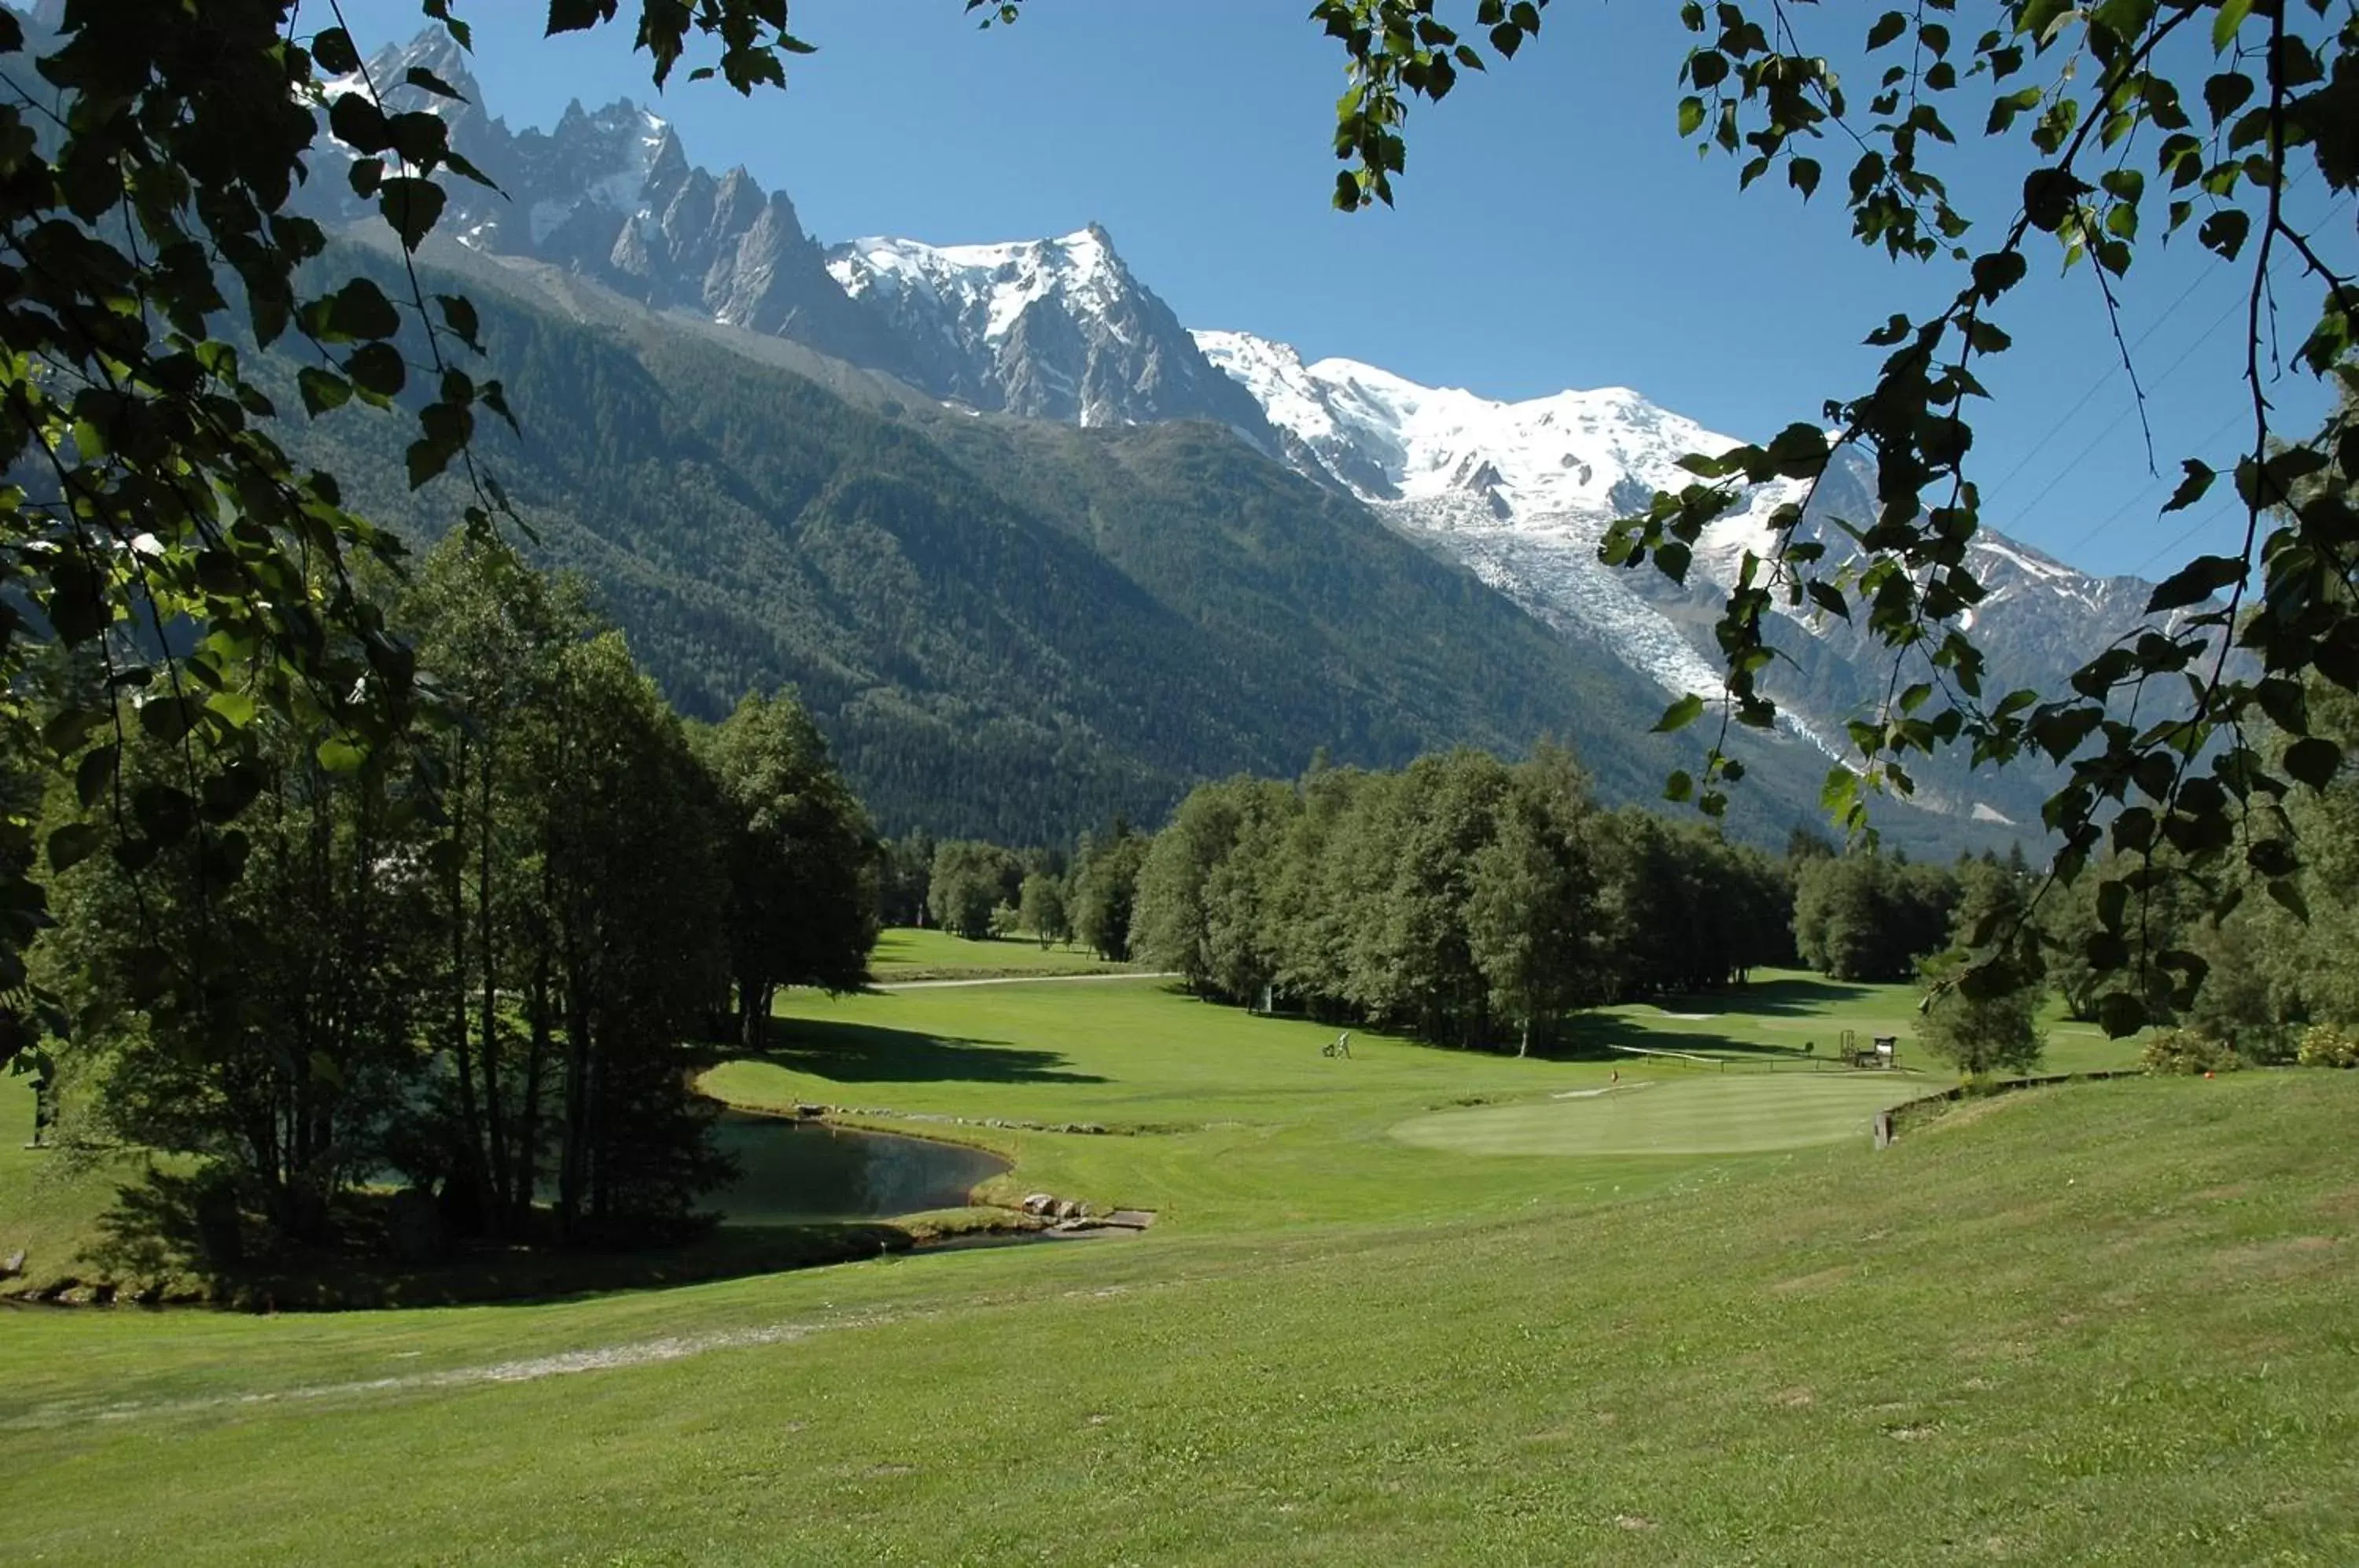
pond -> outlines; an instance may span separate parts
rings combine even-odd
[[[709,1200],[729,1225],[757,1225],[886,1218],[933,1209],[963,1206],[972,1187],[1011,1168],[1008,1161],[980,1149],[917,1138],[835,1127],[824,1124],[726,1110],[713,1127],[713,1143],[739,1164],[740,1175]]]

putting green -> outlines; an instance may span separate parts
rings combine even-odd
[[[1417,1146],[1472,1154],[1629,1156],[1760,1152],[1869,1136],[1875,1112],[1935,1088],[1929,1080],[1901,1076],[1796,1073],[1717,1073],[1624,1083],[1608,1092],[1510,1105],[1438,1112],[1412,1118],[1393,1127],[1393,1137]]]

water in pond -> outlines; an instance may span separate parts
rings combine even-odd
[[[1008,1162],[985,1151],[927,1139],[837,1127],[725,1110],[714,1127],[714,1143],[739,1164],[740,1176],[709,1200],[728,1224],[760,1225],[880,1218],[966,1204],[970,1188],[1008,1169]]]

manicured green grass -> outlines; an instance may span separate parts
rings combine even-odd
[[[1350,1060],[1320,1055],[1333,1030],[1195,1004],[1155,981],[992,986],[791,1002],[774,1058],[717,1072],[728,1094],[966,1118],[924,1129],[1001,1147],[1020,1162],[1006,1182],[1161,1211],[1145,1237],[953,1253],[537,1304],[313,1316],[22,1309],[0,1316],[0,1511],[17,1555],[55,1561],[753,1563],[2348,1562],[2359,1559],[2359,1177],[2347,1154],[2359,1073],[2277,1073],[2073,1085],[1976,1102],[1875,1152],[1863,1125],[1874,1100],[1930,1081],[1824,1073],[1777,1047],[1788,1019],[1832,1031],[1905,1014],[1905,994],[1777,978],[1744,1012],[1695,1020],[1634,1007],[1586,1026],[1598,1035],[1727,1057],[1726,1071],[1624,1057],[1522,1062],[1357,1036]],[[1840,1105],[1857,1135],[1763,1152],[1470,1152],[1477,1131],[1529,1123],[1536,1149],[1613,1148],[1588,1113],[1638,1112],[1716,1151]],[[1098,1135],[973,1125],[992,1119],[1121,1128]]]
[[[1767,1077],[1723,1073],[1629,1079],[1603,1090],[1575,1091],[1540,1102],[1433,1113],[1401,1123],[1393,1133],[1405,1142],[1449,1152],[1481,1155],[1538,1154],[1560,1156],[1702,1155],[1778,1150],[1861,1135],[1876,1111],[1925,1092],[1925,1084],[1896,1073],[1788,1073]]]
[[[925,977],[951,978],[1032,974],[1091,974],[1117,972],[1128,966],[1106,963],[1087,948],[1060,942],[1045,948],[1028,935],[1006,940],[973,941],[933,929],[891,928],[882,933],[871,957],[871,971],[880,982],[887,984]]]
[[[137,1177],[147,1162],[141,1157],[93,1157],[56,1149],[26,1149],[33,1127],[32,1078],[0,1072],[0,1261],[23,1251],[27,1273],[36,1279],[52,1275],[106,1245],[105,1221],[121,1186]],[[13,1282],[0,1282],[0,1292],[9,1290]]]
[[[917,1258],[557,1305],[304,1318],[28,1312],[0,1320],[0,1497],[18,1555],[63,1561],[583,1563],[1619,1562],[2350,1562],[2359,1551],[2359,1346],[2350,1312],[2359,1183],[2345,1156],[2359,1074],[2262,1074],[2068,1087],[1988,1103],[1881,1154],[1854,1141],[1706,1168],[1644,1195],[1549,1197],[1473,1223],[1155,1233],[1143,1239]]]

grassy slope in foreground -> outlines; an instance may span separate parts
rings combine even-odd
[[[1188,1562],[1941,1561],[2347,1562],[2359,1555],[2359,1344],[2351,1312],[2359,1181],[2347,1156],[2359,1074],[2282,1073],[2081,1086],[1984,1103],[1878,1155],[1857,1140],[1707,1163],[1615,1197],[1582,1175],[1604,1161],[1435,1157],[1384,1134],[1407,1065],[1379,1055],[1326,1133],[1339,1167],[1397,1148],[1493,1190],[1473,1218],[1352,1223],[1250,1224],[1243,1192],[1223,1192],[1143,1240],[942,1256],[559,1304],[313,1318],[21,1312],[0,1319],[0,1500],[19,1553],[71,1561]],[[1216,1051],[1198,1091],[1207,1117],[1272,1115],[1314,1099]],[[1006,1103],[1060,1091],[1112,1100],[1110,1083],[904,1082],[875,1093]],[[1167,1138],[1070,1138],[1061,1142],[1144,1159]],[[1363,1192],[1344,1181],[1319,1190],[1322,1208]],[[1136,986],[987,990],[1098,995]]]

